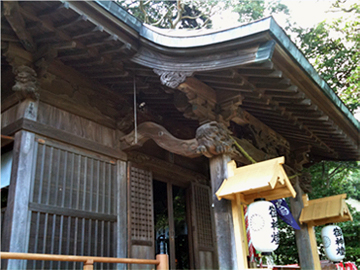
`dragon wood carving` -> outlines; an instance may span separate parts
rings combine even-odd
[[[162,148],[170,152],[180,155],[192,158],[204,155],[209,158],[213,157],[213,156],[226,153],[232,155],[240,155],[233,146],[233,140],[230,135],[230,131],[222,124],[214,121],[199,127],[196,132],[196,138],[188,140],[183,140],[173,137],[164,127],[152,122],[145,122],[139,125],[137,130],[138,142],[135,144],[135,131],[133,131],[127,135],[124,136],[120,139],[121,143],[121,149],[124,150],[142,146],[147,140],[152,139]]]

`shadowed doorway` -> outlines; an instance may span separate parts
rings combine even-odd
[[[170,269],[190,269],[189,246],[189,239],[186,200],[186,189],[167,183],[155,180],[153,182],[154,213],[155,223],[156,253],[163,251],[169,254],[169,263]]]

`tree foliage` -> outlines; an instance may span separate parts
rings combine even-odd
[[[130,13],[147,24],[161,28],[174,29],[182,29],[186,28],[190,29],[211,28],[211,17],[217,12],[222,8],[218,5],[219,1],[215,0],[204,1],[196,0],[187,0],[165,1],[149,0],[145,1],[139,0],[137,1],[128,0],[124,1],[117,1],[121,6]]]
[[[256,1],[248,0],[234,1],[236,0],[209,0],[205,1],[199,0],[187,0],[165,1],[150,0],[144,1],[139,0],[135,1],[129,0],[117,1],[121,6],[131,14],[148,24],[161,28],[174,29],[189,29],[212,28],[212,16],[224,10],[229,9],[239,14],[239,22],[248,22],[263,18],[264,16],[276,13],[283,13],[288,14],[288,8],[277,0],[273,0],[267,3],[263,0]]]
[[[314,27],[306,29],[299,27],[291,27],[291,31],[297,34],[297,43],[307,59],[311,62],[319,73],[329,85],[339,96],[348,108],[353,111],[360,107],[360,5],[355,3],[346,9],[340,1],[336,1],[331,12],[340,12],[344,13],[342,17],[330,22],[324,21]]]
[[[316,164],[309,168],[309,171],[312,175],[312,180],[313,192],[309,196],[310,199],[315,199],[339,194],[346,193],[348,198],[360,200],[360,164],[357,162],[345,162],[323,161],[317,164]],[[353,221],[343,222],[337,224],[343,231],[345,241],[346,255],[344,261],[350,261],[355,262],[360,267],[360,213],[350,206],[349,207],[353,217]],[[322,226],[320,226],[315,228],[317,240],[320,247],[320,259],[326,259],[321,239],[321,232]]]

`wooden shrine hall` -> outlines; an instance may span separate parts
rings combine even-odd
[[[150,259],[161,251],[169,254],[169,269],[240,269],[239,262],[247,265],[236,250],[231,202],[225,198],[219,201],[215,193],[228,176],[227,162],[234,160],[238,167],[251,164],[249,157],[258,162],[284,156],[284,169],[297,196],[290,198],[292,214],[298,219],[304,206],[302,196],[310,191],[311,181],[302,173],[303,167],[324,160],[360,160],[359,139],[360,124],[271,17],[248,24],[216,32],[207,30],[191,31],[160,30],[143,24],[111,1],[1,1],[1,105],[2,171],[9,167],[8,179],[2,179],[1,250],[7,252]],[[311,233],[305,221],[295,233],[301,269],[314,269],[318,258],[311,251]],[[22,260],[3,260],[3,269],[66,269],[83,267],[79,262]],[[115,268],[152,269],[153,265],[136,265],[95,263],[94,268],[109,269]]]

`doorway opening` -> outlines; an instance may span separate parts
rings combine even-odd
[[[169,183],[153,180],[154,204],[154,222],[156,245],[156,253],[166,252],[169,256],[169,263],[170,269],[190,269],[189,240],[188,225],[189,225],[187,212],[186,199],[186,189]]]

